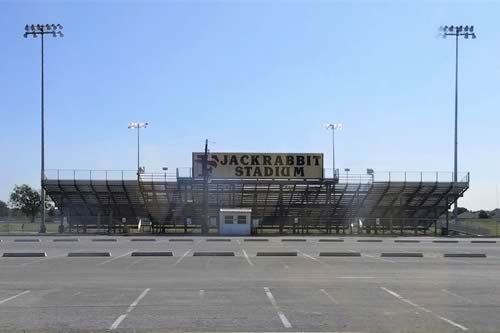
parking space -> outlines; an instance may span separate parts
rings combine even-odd
[[[127,307],[131,300],[131,291],[111,288],[90,289],[70,288],[62,289],[35,289],[22,296],[0,305],[1,323],[2,330],[15,329],[21,329],[34,330],[42,328],[101,329],[108,326],[122,309]]]
[[[212,242],[196,236],[191,242],[170,241],[168,237],[156,237],[156,241],[140,242],[118,237],[116,242],[93,242],[91,238],[80,237],[80,242],[54,242],[48,237],[41,237],[41,242],[17,242],[4,238],[0,245],[0,251],[46,251],[48,256],[43,258],[0,258],[0,327],[4,329],[49,330],[92,329],[97,331],[116,330],[145,332],[163,330],[192,331],[301,331],[376,332],[399,331],[408,327],[417,332],[456,332],[464,329],[493,331],[500,326],[497,316],[500,304],[498,244],[434,243],[429,239],[420,243],[395,243],[390,238],[378,243],[357,242],[354,238],[342,242],[318,242],[318,238],[307,238],[306,242],[283,242],[277,237],[265,242],[245,242],[243,238],[232,238],[230,242]],[[443,258],[443,252],[487,252],[488,258]],[[173,257],[132,257],[132,251],[172,251]],[[67,252],[110,251],[111,257],[67,257]],[[327,251],[360,251],[360,257],[320,257],[318,253]],[[418,252],[425,254],[420,258],[380,257],[382,252]],[[193,256],[194,252],[221,252],[234,252],[234,256]],[[296,252],[296,256],[256,256],[258,251],[271,253]]]

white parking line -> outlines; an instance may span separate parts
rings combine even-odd
[[[175,266],[183,260],[192,250],[193,249],[190,249],[186,251],[173,265],[174,266]]]
[[[291,328],[292,326],[285,315],[284,314],[280,309],[269,288],[268,287],[264,287],[265,292],[273,307],[277,313],[282,323],[285,328]]]
[[[128,308],[125,314],[120,315],[113,323],[110,327],[109,329],[111,330],[115,330],[120,324],[135,307],[139,303],[141,299],[145,297],[145,296],[150,290],[150,288],[146,288],[134,301]]]
[[[126,270],[130,270],[131,267],[136,264],[140,262],[146,258],[143,258],[145,257],[141,258],[137,260],[133,261],[133,262],[125,267]]]
[[[430,310],[419,305],[407,299],[406,299],[395,292],[383,287],[379,287],[383,290],[402,301],[417,308],[418,309],[427,313],[431,314],[437,318],[442,320],[453,326],[454,326],[464,331],[466,331],[469,329],[464,326],[459,324],[449,319],[434,313]]]
[[[294,250],[299,254],[304,257],[312,260],[319,263],[323,263],[320,260],[299,250],[297,249]]]
[[[454,293],[446,289],[441,289],[441,291],[445,293],[453,296],[466,301],[467,302],[476,304],[477,303],[468,298]]]
[[[2,300],[0,300],[0,304],[6,303],[7,302],[11,300],[21,296],[30,292],[30,290],[25,290],[27,291],[24,291],[18,294]]]
[[[115,330],[120,324],[127,316],[127,314],[123,314],[119,316],[113,323],[109,329],[111,330]]]
[[[37,263],[48,260],[62,257],[66,256],[66,254],[62,254],[60,255],[54,256],[42,258],[37,260],[24,263],[19,265],[20,267],[24,267],[31,264]]]
[[[251,267],[252,266],[254,265],[252,261],[250,259],[248,255],[244,249],[242,249],[243,254],[245,258]]]
[[[209,257],[208,258],[205,264],[205,270],[207,270],[212,259],[213,258]]]
[[[327,292],[323,289],[320,289],[320,290],[323,294],[327,296],[327,298],[331,300],[334,303],[338,305],[339,304],[337,300],[334,298]]]
[[[396,264],[396,262],[392,260],[382,258],[373,256],[372,255],[362,254],[362,257],[366,257],[382,261]]]
[[[131,254],[133,252],[138,250],[136,249],[133,250],[128,252],[121,255],[104,261],[96,265],[99,265],[97,266],[103,265],[107,263],[111,262],[115,260],[126,256]]]
[[[464,260],[458,259],[454,259],[446,258],[446,260],[458,263],[465,264],[471,264],[473,263]]]

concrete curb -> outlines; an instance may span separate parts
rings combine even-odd
[[[193,256],[235,256],[234,252],[195,252],[194,251]]]
[[[257,252],[256,255],[257,257],[262,256],[297,256],[297,252]]]
[[[485,253],[445,253],[444,255],[445,259],[446,257],[455,258],[485,258],[487,257]]]
[[[135,251],[137,252],[132,252],[131,256],[133,257],[140,256],[138,257],[151,256],[173,256],[173,253],[171,252],[149,252]]]
[[[496,243],[498,242],[495,240],[472,240],[471,243],[479,243],[483,244]]]
[[[66,239],[53,239],[53,242],[78,242],[79,240],[80,239],[73,238],[69,239],[70,238]]]
[[[420,240],[394,240],[395,243],[420,243]]]
[[[130,240],[130,241],[135,242],[153,242],[157,240],[153,238],[143,238],[145,239],[137,238],[133,238],[131,239]]]
[[[45,252],[7,252],[2,254],[3,257],[45,257],[47,256]]]
[[[381,253],[381,257],[404,257],[419,258],[423,257],[423,253],[408,253],[402,252],[404,253]]]
[[[112,253],[108,252],[71,252],[66,256],[71,257],[110,257]]]
[[[317,241],[322,242],[344,242],[344,239],[320,239]]]
[[[436,243],[459,243],[459,241],[457,240],[434,240],[431,242]]]
[[[40,242],[40,239],[14,239],[14,242]]]
[[[324,256],[331,257],[361,257],[361,253],[357,252],[320,252],[319,255],[321,257],[326,257]]]
[[[358,239],[357,242],[383,242],[383,240],[381,239]]]

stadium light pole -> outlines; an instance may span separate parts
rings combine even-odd
[[[332,133],[332,160],[333,172],[333,176],[334,180],[336,178],[335,159],[335,130],[342,130],[342,124],[340,123],[328,123],[330,124],[325,124],[324,126],[327,130],[331,129]]]
[[[476,35],[474,31],[474,26],[460,26],[452,26],[441,26],[439,30],[440,30],[441,37],[445,39],[450,36],[455,38],[455,104],[454,127],[454,173],[453,182],[456,183],[458,182],[458,113],[458,59],[459,41],[459,37],[476,39]],[[454,204],[454,217],[455,223],[457,222],[458,212],[457,213],[458,203],[458,197]],[[448,219],[447,221],[447,231],[448,229]]]
[[[139,180],[140,170],[141,172],[140,165],[140,129],[143,128],[147,128],[148,124],[148,122],[131,122],[127,125],[129,129],[137,129],[137,175]]]
[[[45,158],[44,115],[44,36],[49,35],[53,37],[62,37],[64,36],[62,32],[63,26],[59,24],[35,24],[27,25],[25,27],[24,38],[28,38],[30,36],[34,38],[40,36],[41,42],[41,173],[40,177],[42,210],[41,208],[41,219],[39,229],[39,233],[46,233],[45,214],[46,210],[45,203],[45,190],[43,186],[44,184],[45,172]]]

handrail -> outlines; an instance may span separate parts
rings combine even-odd
[[[336,180],[340,183],[353,183],[392,182],[454,182],[454,173],[443,171],[375,171],[370,175],[363,173],[341,172],[336,175]],[[96,169],[45,169],[45,180],[75,180],[80,179],[85,180],[138,180],[137,170]],[[143,181],[174,181],[179,178],[192,178],[191,168],[178,168],[173,172],[164,172],[140,174],[139,179]],[[470,183],[470,172],[460,172],[457,178],[459,183]],[[325,169],[325,180],[333,180],[333,169]]]

